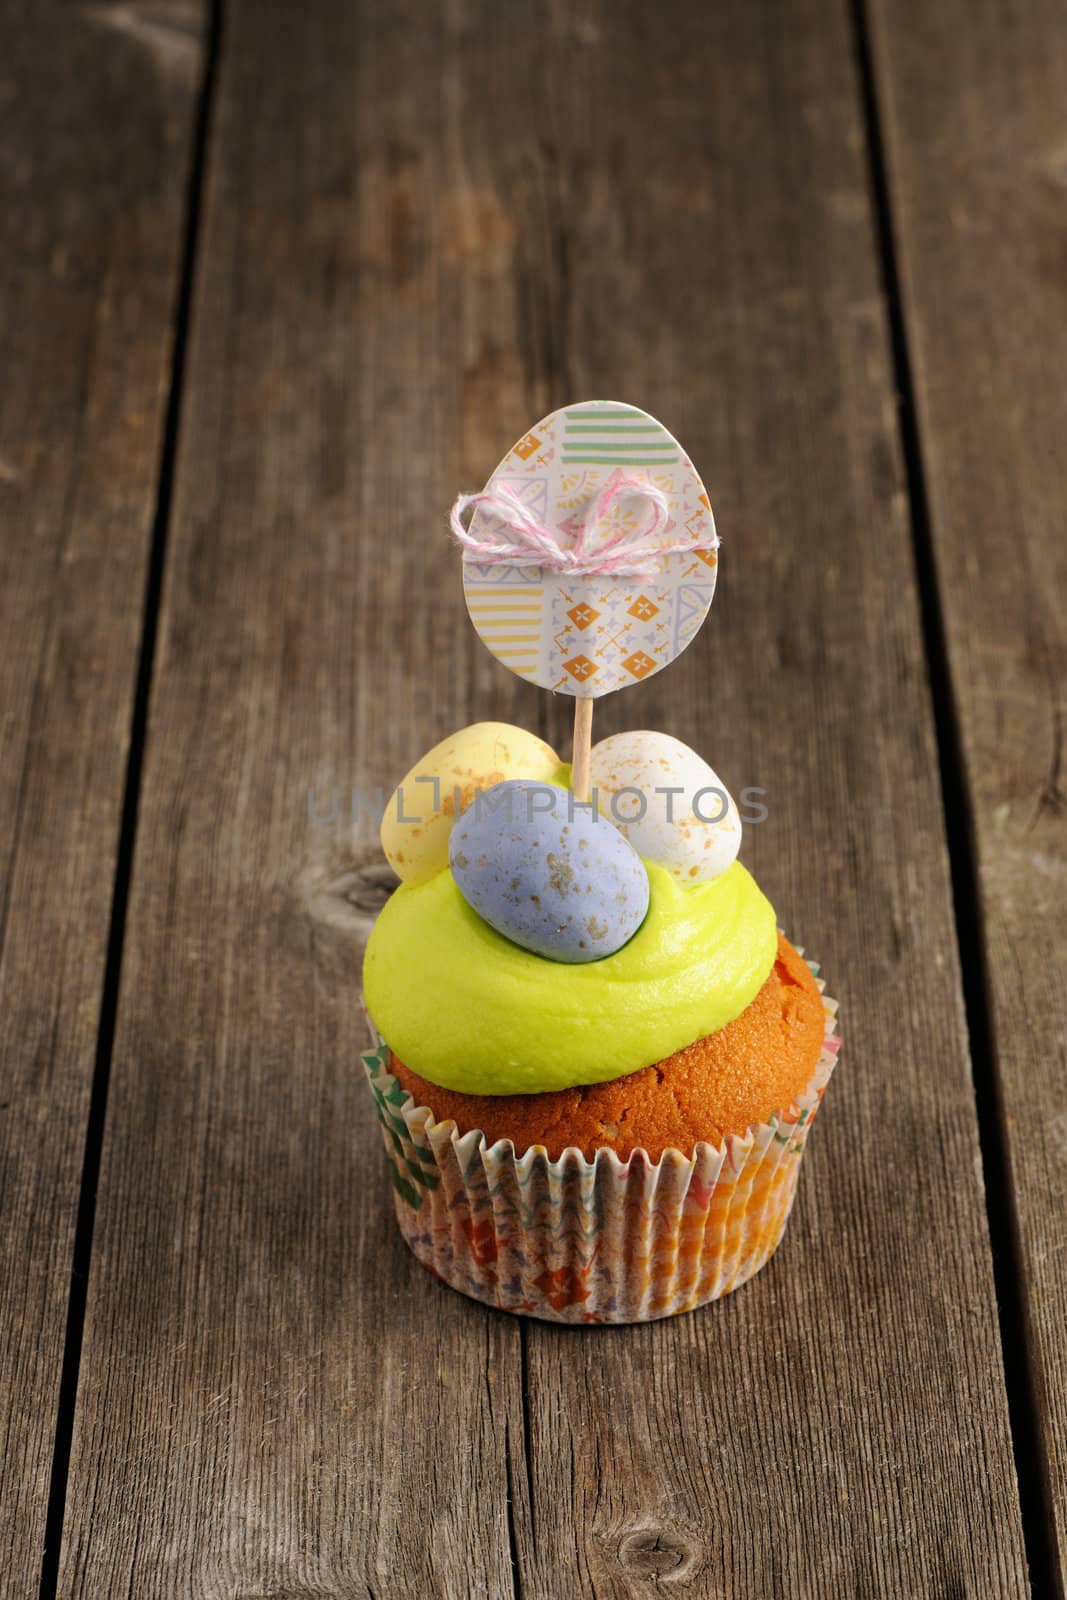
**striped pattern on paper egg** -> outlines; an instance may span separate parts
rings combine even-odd
[[[564,549],[572,549],[604,490],[620,480],[645,483],[667,497],[670,523],[655,541],[661,551],[646,577],[558,572],[518,558],[514,564],[483,564],[466,554],[463,563],[464,590],[471,621],[487,648],[510,672],[559,694],[595,698],[642,681],[674,660],[692,641],[707,615],[715,590],[718,559],[711,502],[702,481],[677,440],[656,418],[628,403],[596,400],[565,406],[542,419],[517,442],[495,469],[486,488],[509,490]],[[622,535],[639,546],[646,539],[650,518],[639,496],[623,497],[588,532],[590,552]],[[477,508],[470,521],[470,534],[493,543],[504,534],[491,509]],[[702,550],[671,551],[671,542],[702,541]]]

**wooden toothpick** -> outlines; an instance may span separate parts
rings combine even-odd
[[[572,790],[577,800],[583,802],[588,801],[590,794],[590,770],[591,728],[594,702],[592,698],[576,697],[574,723],[572,759]]]

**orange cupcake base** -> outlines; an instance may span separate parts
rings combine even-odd
[[[814,1074],[790,1104],[742,1134],[728,1133],[718,1146],[700,1139],[687,1154],[668,1147],[655,1160],[642,1148],[623,1156],[601,1147],[591,1159],[572,1146],[555,1159],[536,1143],[518,1155],[510,1138],[489,1142],[479,1128],[461,1132],[454,1119],[439,1120],[407,1092],[392,1071],[389,1048],[381,1038],[363,1060],[383,1133],[400,1230],[418,1259],[452,1288],[501,1309],[566,1323],[627,1323],[654,1319],[693,1309],[738,1288],[765,1264],[779,1244],[792,1204],[807,1136],[834,1067],[840,1042],[836,1034],[836,1003],[822,996],[824,1038]]]
[[[642,1070],[592,1085],[542,1093],[476,1096],[449,1090],[425,1080],[391,1053],[389,1069],[417,1104],[430,1107],[436,1121],[454,1121],[460,1134],[477,1128],[489,1144],[509,1138],[519,1156],[533,1146],[542,1146],[550,1158],[557,1159],[571,1146],[593,1161],[597,1150],[608,1145],[624,1160],[640,1149],[657,1161],[667,1149],[690,1150],[701,1141],[718,1146],[729,1134],[743,1134],[804,1092],[818,1059],[824,1032],[824,1012],[820,992],[810,967],[781,932],[775,963],[759,993],[740,1015],[724,1027]]]

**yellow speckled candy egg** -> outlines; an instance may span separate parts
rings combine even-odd
[[[405,883],[424,883],[448,865],[449,838],[455,817],[468,807],[477,792],[514,778],[548,783],[558,774],[560,759],[547,743],[522,728],[498,722],[480,722],[462,729],[435,745],[404,777],[385,807],[380,836],[384,852],[392,868]]]
[[[676,738],[660,732],[641,730],[614,735],[595,745],[591,753],[591,782],[599,811],[612,820],[642,858],[663,867],[683,884],[693,885],[715,879],[733,863],[741,846],[741,824],[735,803],[710,766],[697,753]]]

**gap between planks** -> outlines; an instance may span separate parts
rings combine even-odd
[[[108,931],[107,952],[80,1186],[39,1591],[39,1600],[56,1600],[93,1238],[97,1192],[104,1133],[146,735],[167,544],[206,167],[222,33],[222,0],[208,0],[206,41],[186,195],[181,265],[173,321],[174,336],[155,511],[153,519],[143,607],[143,620]]]
[[[1011,1187],[1000,1092],[995,1067],[981,901],[978,883],[973,809],[965,776],[962,741],[952,684],[900,271],[866,0],[849,0],[878,250],[897,399],[898,430],[905,470],[920,616],[939,759],[939,784],[950,867],[955,929],[963,993],[1010,1428],[1031,1590],[1056,1568],[1052,1512],[1039,1428],[1028,1337],[1017,1217]]]

